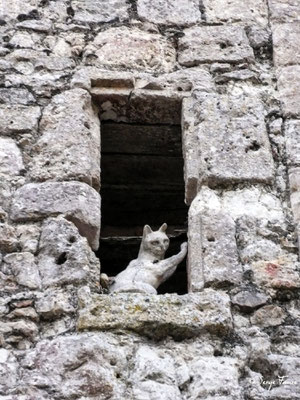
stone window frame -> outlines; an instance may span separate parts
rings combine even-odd
[[[190,207],[199,189],[199,151],[198,140],[193,125],[192,107],[193,103],[193,90],[198,90],[194,86],[194,82],[189,78],[185,85],[179,85],[174,81],[172,87],[167,87],[162,81],[158,82],[158,78],[151,76],[142,76],[137,73],[102,71],[92,67],[83,70],[79,70],[74,76],[72,83],[74,88],[79,87],[88,91],[91,96],[91,106],[94,110],[98,108],[97,101],[97,95],[101,94],[102,96],[113,94],[127,96],[136,95],[142,97],[152,97],[151,96],[169,99],[174,98],[181,102],[181,119],[182,149],[184,164],[185,200],[186,205]],[[190,208],[188,211],[188,231],[187,280],[188,284],[187,293],[192,293],[202,291],[204,287],[201,254],[201,249],[200,216],[198,212],[194,213],[190,213]]]

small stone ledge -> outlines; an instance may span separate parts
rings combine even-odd
[[[180,296],[176,294],[156,295],[146,295],[135,293],[126,293],[111,295],[90,294],[83,289],[79,292],[80,308],[79,317],[76,328],[80,331],[87,330],[110,331],[132,331],[144,336],[154,339],[160,339],[170,336],[178,340],[194,337],[207,332],[222,336],[226,335],[232,328],[232,319],[230,311],[230,300],[227,294],[208,289],[200,293]]]

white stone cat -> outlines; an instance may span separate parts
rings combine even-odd
[[[143,231],[143,236],[139,252],[137,259],[130,262],[126,269],[117,275],[109,289],[109,293],[118,292],[136,292],[152,294],[157,294],[156,290],[160,284],[167,280],[175,271],[178,265],[184,258],[187,252],[187,244],[185,241],[181,246],[181,251],[176,255],[164,260],[165,253],[169,246],[169,239],[166,234],[167,225],[165,222],[158,231],[154,231],[146,224]]]

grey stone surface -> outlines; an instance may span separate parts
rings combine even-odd
[[[279,257],[276,259],[265,261],[256,261],[251,264],[251,269],[253,272],[253,277],[254,281],[257,285],[263,289],[271,288],[276,290],[281,288],[292,289],[296,289],[300,287],[300,275],[298,270],[299,264],[297,261],[297,255],[291,255],[290,257],[284,256]]]
[[[18,175],[23,169],[24,171],[24,166],[21,151],[13,140],[9,138],[0,138],[0,174],[11,175]]]
[[[42,281],[43,287],[58,286],[63,286],[69,284],[81,285],[88,284],[93,287],[98,287],[99,277],[100,273],[99,268],[99,261],[89,247],[86,239],[80,236],[76,227],[71,222],[67,221],[63,218],[52,219],[50,218],[44,222],[41,233],[38,250],[38,265]]]
[[[284,125],[285,137],[286,144],[287,160],[290,166],[299,166],[300,164],[300,121],[296,120],[287,120]]]
[[[206,21],[209,23],[230,23],[253,24],[268,25],[268,8],[265,0],[252,0],[245,2],[241,2],[238,0],[226,0],[221,2],[217,0],[204,0],[203,4],[205,11]]]
[[[241,291],[234,295],[231,300],[232,304],[236,305],[242,310],[247,312],[252,311],[256,308],[261,307],[259,306],[265,305],[269,298],[268,296],[263,293],[258,292],[254,291]]]
[[[193,381],[190,386],[189,393],[191,399],[208,399],[210,395],[215,399],[233,399],[240,400],[243,398],[238,379],[239,379],[239,363],[235,359],[228,357],[219,357],[213,359],[209,357],[201,357],[200,359],[194,362],[192,366],[193,374]],[[217,392],[219,397],[215,397]]]
[[[235,239],[235,224],[232,218],[221,212],[205,210],[202,204],[201,191],[191,205],[189,212],[189,260],[188,265],[190,278],[189,279],[189,288],[192,292],[201,290],[202,286],[213,286],[220,287],[240,283],[242,278],[242,268],[239,262],[236,242]]]
[[[182,339],[197,336],[206,331],[222,335],[228,333],[232,326],[228,294],[207,289],[200,293],[181,296],[175,294],[157,295],[128,294],[103,295],[90,295],[84,291],[80,298],[80,308],[77,326],[79,330],[118,331],[128,330],[153,338],[162,338],[169,336]],[[117,319],[113,315],[118,315]]]
[[[124,0],[113,0],[108,2],[105,0],[72,0],[72,7],[74,11],[74,16],[73,21],[81,23],[98,23],[111,22],[117,20],[123,21],[128,18],[128,3]]]
[[[298,65],[284,67],[279,69],[277,73],[278,79],[277,86],[278,84],[279,97],[282,104],[283,112],[286,117],[296,117],[300,115],[300,102],[299,98],[300,86],[299,80],[300,66]]]
[[[250,320],[253,325],[257,325],[263,327],[275,326],[280,325],[282,324],[286,316],[285,312],[284,311],[281,307],[274,305],[268,305],[263,307],[258,310],[251,316]]]
[[[50,289],[44,291],[40,297],[36,300],[35,305],[35,309],[38,314],[42,319],[47,320],[51,320],[56,319],[60,317],[65,314],[74,313],[76,309],[72,303],[73,302],[71,294],[59,289]]]
[[[5,223],[1,223],[0,226],[0,251],[4,252],[5,253],[16,251],[18,246],[18,243],[16,231],[14,227],[9,225]]]
[[[39,289],[41,286],[41,280],[38,268],[36,264],[34,256],[28,252],[21,252],[17,253],[13,253],[5,256],[3,261],[9,266],[16,281],[19,285],[24,286],[30,289]]]
[[[276,66],[283,66],[299,64],[300,62],[300,52],[298,44],[300,39],[300,22],[295,22],[293,23],[289,23],[276,25],[272,30],[273,36],[273,50],[274,48],[273,56],[274,62]]]
[[[149,33],[136,28],[119,27],[115,28],[111,28],[98,34],[92,44],[87,46],[84,51],[85,61],[88,65],[94,65],[107,68],[135,70],[147,72],[169,72],[174,69],[175,59],[175,50],[169,41],[157,34]],[[118,47],[118,52],[115,51],[116,44]]]
[[[24,106],[20,105],[10,106],[6,106],[0,105],[0,114],[1,134],[10,135],[19,134],[25,132],[33,132],[37,130],[39,117],[40,117],[40,108],[36,106]]]
[[[286,22],[299,21],[300,19],[300,5],[298,0],[268,0],[271,21],[275,23],[281,23]]]
[[[214,62],[229,63],[253,62],[254,58],[253,51],[249,44],[246,34],[243,28],[236,26],[207,26],[203,27],[194,27],[186,29],[183,37],[179,39],[179,53],[178,60],[181,65],[190,67],[204,63],[212,63]]]
[[[1,88],[0,91],[0,95],[1,97],[0,102],[5,104],[16,104],[29,105],[34,103],[35,99],[33,95],[27,89],[15,88]]]
[[[97,192],[85,183],[71,182],[63,182],[59,183],[51,182],[46,183],[28,184],[17,190],[14,197],[11,212],[11,218],[16,221],[32,221],[51,216],[62,214],[77,226],[81,235],[87,238],[92,248],[97,249],[99,245],[100,217],[100,197]]]
[[[256,182],[272,182],[274,171],[273,162],[264,119],[264,109],[260,100],[255,96],[244,93],[236,95],[226,95],[204,94],[200,93],[194,111],[197,116],[196,127],[201,156],[200,157],[201,163],[200,178],[204,183],[215,184],[228,182],[228,183],[245,181]]]
[[[87,91],[80,89],[74,89],[57,95],[53,97],[49,105],[44,109],[40,125],[41,137],[36,144],[35,149],[35,156],[33,160],[30,172],[32,179],[38,181],[43,181],[52,179],[61,180],[78,180],[83,181],[99,189],[100,183],[100,130],[99,119],[91,103],[91,97]]]
[[[151,22],[164,25],[190,25],[195,24],[201,22],[201,15],[199,1],[197,0],[168,0],[164,1],[158,0],[137,0],[137,8],[138,16],[142,19]]]

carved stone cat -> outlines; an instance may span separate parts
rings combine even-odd
[[[117,275],[109,289],[109,293],[118,292],[136,292],[152,294],[157,294],[156,290],[160,284],[167,280],[175,271],[178,265],[184,258],[187,252],[187,244],[186,242],[181,245],[181,251],[176,255],[164,260],[165,253],[169,246],[169,239],[166,234],[167,225],[165,222],[158,231],[154,231],[147,225],[144,226],[142,241],[137,259],[130,262],[126,269]]]

